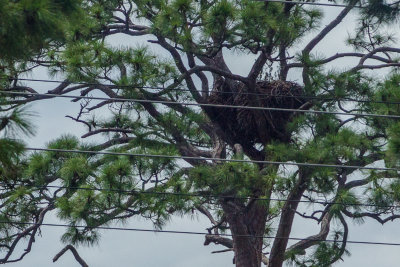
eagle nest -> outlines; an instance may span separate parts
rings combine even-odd
[[[234,108],[220,108],[216,107],[212,109],[212,119],[220,125],[229,141],[233,143],[238,143],[245,146],[251,146],[257,143],[267,144],[273,140],[286,141],[290,141],[290,132],[287,131],[287,124],[294,116],[296,112],[281,111],[261,110]],[[306,102],[303,97],[303,88],[299,85],[293,82],[277,80],[273,81],[258,81],[255,90],[251,91],[246,88],[243,83],[236,83],[234,90],[225,83],[215,88],[209,98],[209,103],[216,104],[244,106],[252,106],[273,108],[296,109],[300,108]],[[236,93],[222,93],[230,91]]]

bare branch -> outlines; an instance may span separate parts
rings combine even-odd
[[[400,215],[396,214],[389,216],[385,218],[381,218],[381,216],[380,215],[376,213],[368,212],[353,213],[345,209],[344,208],[342,212],[347,216],[351,218],[359,218],[368,217],[373,219],[382,224],[382,225],[390,221],[393,221],[400,218]]]
[[[157,36],[158,42],[158,43],[170,53],[173,58],[178,69],[184,76],[184,79],[194,99],[199,102],[202,102],[202,97],[197,90],[192,78],[191,79],[190,74],[186,68],[181,57],[179,53],[173,46],[168,43],[166,39],[160,36]]]
[[[333,61],[340,58],[351,57],[357,57],[362,58],[366,56],[366,54],[362,53],[351,52],[347,53],[337,53],[334,55],[330,57],[324,59],[317,62],[319,64],[325,64]],[[391,62],[390,61],[389,59],[378,56],[372,55],[368,58],[372,59],[387,63]]]
[[[361,65],[353,68],[351,71],[355,71],[363,69],[369,69],[369,70],[385,68],[392,67],[400,67],[400,63],[386,63],[388,64],[372,65]]]
[[[249,72],[248,79],[253,80],[255,81],[259,75],[268,58],[265,52],[263,51],[262,50],[259,56],[256,61],[252,67],[251,71]]]
[[[152,117],[158,121],[162,125],[164,125],[165,129],[171,134],[175,142],[177,147],[182,154],[186,156],[191,156],[212,157],[212,151],[201,150],[189,144],[182,134],[179,131],[179,130],[172,125],[168,125],[162,120],[161,115],[152,104],[148,103],[141,103],[142,105]],[[200,161],[187,159],[186,161],[194,166],[204,163]]]
[[[213,217],[211,213],[204,207],[200,205],[199,205],[197,206],[196,207],[197,211],[198,210],[208,218],[213,225],[219,224],[218,223]]]
[[[202,72],[196,72],[196,74],[199,78],[201,82],[202,93],[202,97],[205,98],[208,96],[209,90],[209,84],[208,79],[204,73]],[[196,66],[194,54],[189,52],[187,54],[189,66],[190,68],[194,68]]]
[[[343,189],[348,190],[352,188],[362,186],[367,184],[371,181],[370,180],[366,178],[367,179],[354,180],[347,183],[343,186]]]
[[[317,234],[308,237],[298,242],[287,249],[286,254],[292,252],[298,253],[300,254],[304,253],[304,250],[321,242],[321,240],[325,240],[329,233],[332,216],[330,212],[326,212],[322,219],[321,223],[320,232]]]
[[[367,59],[372,58],[376,53],[383,52],[393,52],[400,53],[400,49],[399,48],[389,47],[380,47],[373,50],[367,54],[362,57],[359,62],[359,65],[363,65]],[[391,62],[391,60],[387,60],[389,61],[385,63]]]
[[[95,135],[101,133],[115,132],[120,133],[133,133],[133,131],[128,129],[120,128],[103,128],[101,129],[93,130],[81,136],[81,138],[87,138],[87,137]]]
[[[115,145],[121,144],[125,144],[128,143],[134,139],[134,137],[121,137],[119,138],[115,138],[104,143],[97,145],[92,148],[95,150],[103,150],[111,147]]]
[[[234,251],[233,248],[229,248],[231,249],[227,249],[216,251],[211,252],[212,254],[221,253]]]
[[[233,242],[231,239],[223,237],[216,235],[212,235],[210,234],[205,236],[205,240],[204,245],[206,246],[210,244],[211,243],[219,244],[224,246],[228,248],[233,248]]]
[[[78,263],[83,267],[89,267],[87,263],[82,259],[76,249],[71,245],[67,245],[58,253],[57,253],[53,259],[53,262],[55,262],[68,250],[70,250]]]
[[[340,213],[338,213],[338,217],[344,228],[342,241],[340,250],[339,251],[331,261],[331,264],[335,263],[337,261],[341,258],[345,251],[347,242],[348,234],[349,231],[348,226],[342,214]]]
[[[5,256],[1,259],[0,260],[0,264],[15,262],[22,260],[26,254],[27,255],[30,252],[37,232],[39,228],[43,222],[45,214],[49,211],[55,208],[52,204],[40,210],[40,212],[35,224],[27,228],[23,231],[15,235],[16,237],[12,243],[8,248],[8,250]],[[24,237],[29,236],[28,243],[28,244],[24,251],[20,256],[19,258],[11,260],[9,260],[20,240],[21,241]]]
[[[337,17],[328,24],[324,29],[320,31],[318,35],[311,40],[305,47],[302,52],[303,54],[307,54],[311,52],[311,51],[320,41],[324,39],[326,35],[338,25],[342,22],[342,21],[354,7],[358,1],[354,0],[349,3],[347,7],[342,10]]]
[[[85,124],[88,128],[91,133],[91,130],[92,126],[88,123],[87,122],[73,117],[68,115],[64,116],[67,118],[69,118],[77,122],[79,122]]]

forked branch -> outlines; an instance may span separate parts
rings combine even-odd
[[[68,250],[70,250],[72,253],[77,262],[83,267],[89,267],[89,266],[82,258],[77,251],[73,246],[69,244],[70,245],[65,246],[59,253],[57,253],[53,259],[53,262],[55,262]]]

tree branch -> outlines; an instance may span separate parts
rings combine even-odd
[[[231,239],[223,237],[216,235],[209,234],[205,236],[205,240],[204,245],[206,246],[210,244],[211,243],[219,244],[224,246],[228,248],[233,248],[233,242]]]
[[[101,129],[93,130],[81,136],[81,138],[87,138],[87,137],[95,135],[101,133],[115,132],[120,133],[133,133],[133,131],[128,129],[120,128],[103,128]]]
[[[305,253],[304,250],[308,249],[308,248],[317,244],[323,240],[325,240],[329,233],[332,216],[330,212],[325,212],[325,214],[322,219],[321,224],[320,231],[318,234],[310,236],[300,241],[288,248],[285,254],[287,254],[291,252],[293,252],[297,254],[301,254]]]
[[[348,5],[348,6],[341,11],[337,17],[326,26],[323,30],[319,32],[319,34],[312,39],[305,47],[302,52],[302,54],[306,54],[310,53],[313,48],[322,40],[324,39],[326,35],[338,25],[342,22],[342,21],[354,7],[358,1],[356,0],[352,0]]]
[[[330,262],[332,264],[339,260],[342,256],[346,250],[347,241],[349,229],[348,230],[348,226],[342,214],[339,211],[338,216],[338,217],[344,228],[342,242],[341,247],[339,251],[335,256]]]
[[[368,217],[373,219],[382,224],[382,225],[390,221],[393,221],[400,218],[400,215],[397,215],[397,214],[389,216],[385,218],[381,218],[379,214],[367,212],[353,213],[345,209],[343,209],[342,212],[347,216],[351,218],[359,218]]]
[[[0,264],[15,262],[22,260],[26,254],[27,255],[30,252],[37,232],[39,228],[43,222],[45,214],[49,211],[55,208],[54,207],[53,205],[50,205],[46,207],[41,209],[38,217],[34,225],[30,226],[20,233],[16,234],[16,238],[8,248],[8,251],[5,256],[1,259],[0,260]],[[24,251],[20,256],[19,258],[13,260],[9,260],[10,257],[13,253],[20,240],[27,236],[30,236],[28,240],[28,244]]]
[[[70,250],[78,263],[83,267],[89,267],[87,263],[82,259],[75,248],[71,245],[67,245],[58,253],[57,253],[53,259],[53,262],[55,262],[68,250]]]
[[[276,236],[281,237],[275,239],[272,246],[271,250],[270,259],[270,266],[273,267],[282,266],[284,259],[286,247],[288,242],[288,238],[290,235],[295,214],[300,200],[304,192],[307,188],[309,178],[303,169],[299,169],[299,178],[297,182],[294,186],[287,199],[282,209],[280,220],[277,231]]]

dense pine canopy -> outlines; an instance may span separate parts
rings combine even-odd
[[[400,122],[396,117],[368,116],[364,114],[400,115],[400,75],[398,71],[400,50],[395,36],[388,28],[398,25],[400,3],[377,0],[336,2],[345,6],[336,10],[337,16],[326,22],[323,7],[287,2],[219,0],[57,1],[0,1],[0,62],[1,104],[0,131],[4,135],[0,142],[0,263],[22,260],[29,251],[45,217],[55,210],[60,221],[71,225],[60,238],[66,245],[95,244],[99,239],[97,227],[141,217],[152,221],[157,228],[162,228],[175,215],[198,213],[210,219],[209,234],[205,236],[205,245],[215,243],[232,250],[235,266],[258,267],[262,264],[274,267],[289,263],[299,266],[327,266],[346,259],[349,224],[353,221],[375,220],[382,223],[399,218],[400,186],[399,178]],[[118,152],[136,154],[179,156],[183,158],[68,153],[57,151],[28,152],[23,150],[22,139],[34,133],[27,104],[67,94],[104,97],[100,100],[76,98],[81,108],[70,118],[88,130],[81,138],[65,135],[48,143],[50,149]],[[336,54],[323,55],[314,49],[348,16],[358,17],[343,49]],[[64,81],[47,92],[27,86],[22,79],[38,68],[45,68],[51,77],[62,77]],[[315,235],[287,246],[295,216],[316,222]],[[242,64],[231,58],[236,54],[255,57],[254,63],[246,75],[233,72],[232,64]],[[23,243],[28,247],[22,254],[14,250],[16,245]],[[344,66],[339,60],[352,59],[353,64]],[[376,69],[385,69],[384,75],[376,76]],[[271,240],[259,238],[264,235],[279,237]],[[308,166],[301,163],[329,165],[335,166]],[[311,201],[308,205],[299,204],[300,199]],[[243,106],[261,107],[265,109],[247,109]],[[11,95],[10,91],[30,94]],[[286,201],[268,201],[271,197]],[[212,106],[208,104],[227,105],[232,107]],[[220,236],[227,232],[233,237]],[[364,167],[381,167],[375,170]]]

